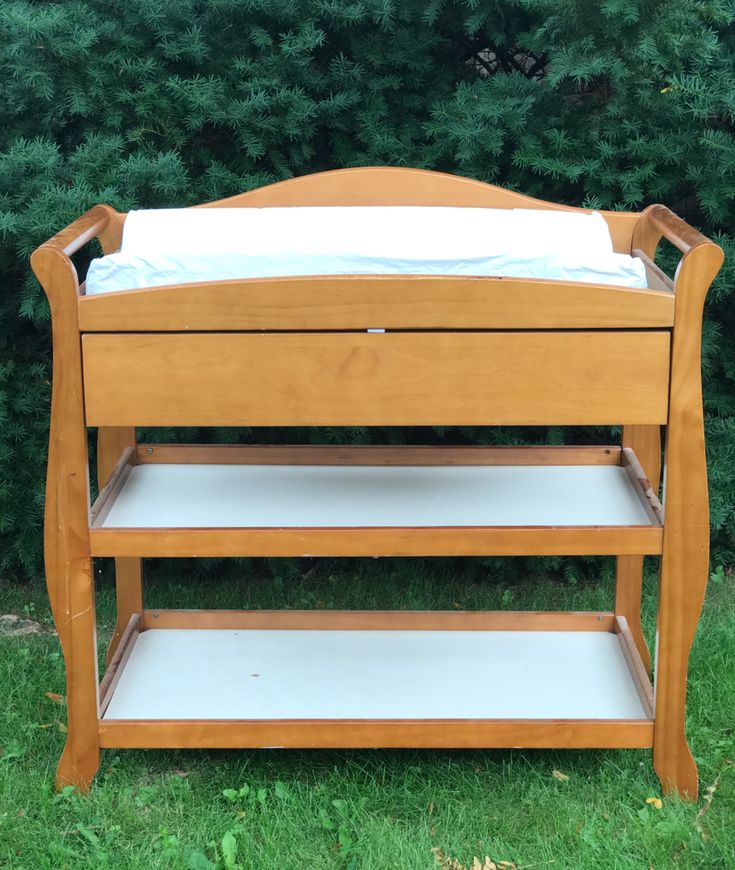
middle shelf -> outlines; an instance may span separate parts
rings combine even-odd
[[[660,553],[662,542],[661,506],[632,450],[615,447],[285,447],[146,445],[127,449],[91,511],[90,537],[93,556],[238,556],[587,555]]]

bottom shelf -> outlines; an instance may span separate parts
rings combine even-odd
[[[404,630],[398,629],[166,628],[132,631],[105,688],[100,729],[104,745],[287,745],[484,745],[622,745],[651,745],[650,687],[623,621],[615,620],[615,630]],[[430,736],[442,722],[458,737]],[[518,724],[515,739],[507,728],[493,737],[492,724],[510,726]],[[267,741],[269,730],[275,724],[278,740]],[[380,737],[388,725],[397,732],[388,738]],[[564,739],[555,739],[554,729],[566,730]],[[413,736],[404,730],[402,743],[399,730],[413,725]]]

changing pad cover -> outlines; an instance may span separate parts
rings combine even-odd
[[[116,291],[197,282],[268,277],[349,274],[404,274],[538,278],[639,287],[647,287],[645,267],[640,259],[614,252],[607,224],[601,214],[546,210],[434,207],[365,207],[309,207],[168,209],[132,211],[126,216],[120,252],[93,260],[87,273],[86,293],[90,295]]]

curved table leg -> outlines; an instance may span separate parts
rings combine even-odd
[[[50,244],[37,249],[32,258],[33,269],[46,291],[51,306],[53,330],[53,371],[44,532],[46,577],[50,601],[66,666],[68,738],[57,771],[57,786],[73,785],[86,791],[98,768],[100,753],[98,731],[99,714],[96,627],[93,574],[89,538],[89,478],[86,424],[84,414],[81,355],[77,311],[78,282],[74,267],[59,246]]]
[[[685,735],[685,712],[688,659],[703,604],[709,568],[709,512],[701,379],[701,326],[704,297],[722,262],[722,250],[706,241],[685,252],[675,282],[676,306],[673,335],[669,409],[664,468],[664,525],[660,580],[655,680],[654,767],[665,791],[675,791],[690,799],[696,799],[698,791],[697,770]]]
[[[641,603],[644,557],[636,555],[617,556],[616,565],[616,576],[615,613],[625,617],[644,666],[650,673],[651,657],[641,626]],[[624,446],[633,449],[651,484],[653,491],[658,493],[660,480],[661,464],[661,448],[660,427],[653,425],[624,426],[622,442]]]
[[[116,623],[106,654],[106,665],[110,663],[131,616],[136,613],[142,614],[143,606],[142,562],[139,557],[115,558],[116,608],[117,612]],[[104,486],[126,447],[136,447],[136,430],[131,427],[101,427],[98,431],[97,456],[98,482],[100,490]]]

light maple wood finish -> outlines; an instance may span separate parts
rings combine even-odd
[[[119,213],[114,209],[107,205],[100,205],[95,208],[105,213],[106,219],[106,224],[98,230],[97,237],[104,255],[112,254],[120,248],[125,217],[125,213]]]
[[[664,273],[662,269],[655,264],[648,255],[638,248],[634,248],[631,252],[632,256],[637,257],[642,260],[646,269],[648,285],[650,289],[658,290],[670,294],[673,306],[673,290],[674,288],[672,279]]]
[[[413,465],[444,466],[483,465],[621,465],[622,449],[616,446],[504,446],[494,447],[472,446],[466,447],[389,445],[367,446],[311,445],[205,445],[181,444],[169,445],[145,444],[137,447],[136,464],[197,463],[201,464],[350,465],[374,465],[378,466]]]
[[[669,366],[669,335],[667,331],[595,332],[382,333],[232,334],[87,334],[83,336],[85,401],[88,425],[200,426],[439,425],[505,425],[662,423],[666,421]]]
[[[133,614],[141,614],[143,606],[142,559],[134,557],[115,558],[116,596],[116,624],[107,650],[106,661],[109,666],[121,637]],[[134,452],[136,445],[136,432],[134,427],[107,428],[102,426],[98,431],[97,451],[98,485],[101,491],[108,482],[124,451],[129,448]]]
[[[659,523],[663,524],[664,515],[663,508],[658,495],[658,480],[654,486],[651,482],[636,454],[630,446],[623,446],[621,457],[621,463],[636,491],[643,496]],[[656,427],[640,427],[655,429]]]
[[[93,504],[90,511],[90,526],[102,523],[108,514],[116,495],[125,484],[133,468],[133,459],[135,455],[135,446],[127,446],[123,451],[117,464],[107,479],[105,484],[100,491],[98,497]]]
[[[709,519],[701,383],[701,334],[702,312],[706,294],[723,261],[722,250],[662,205],[654,205],[643,211],[630,243],[653,260],[660,241],[664,238],[683,254],[674,280],[675,302],[675,323],[673,331],[669,413],[664,460],[664,491],[665,519],[664,548],[661,565],[655,677],[655,705],[654,766],[665,790],[695,799],[698,793],[697,768],[686,740],[685,717],[688,658],[702,606],[709,567]]]
[[[655,227],[685,253],[676,274],[676,318],[673,333],[670,403],[664,462],[665,528],[661,563],[655,683],[654,767],[665,789],[696,799],[698,791],[697,769],[685,736],[685,716],[688,658],[703,603],[709,568],[709,513],[703,417],[701,371],[701,328],[703,305],[707,291],[723,262],[723,251],[664,209],[654,209]]]
[[[616,630],[614,613],[603,612],[481,611],[409,611],[269,610],[254,611],[234,610],[159,610],[144,610],[140,626],[141,630],[158,629],[325,630],[408,630],[431,631],[447,630],[470,631],[600,631],[611,632]]]
[[[70,301],[79,294],[78,276],[69,258],[89,242],[105,233],[108,227],[114,211],[107,206],[99,205],[92,208],[41,246],[44,251],[44,257],[39,254],[36,260],[39,265],[38,271],[33,259],[35,251],[31,261],[34,272],[44,288],[49,281],[60,286],[63,282],[68,290]],[[44,265],[40,264],[51,249],[61,258],[55,261],[56,265],[52,266],[50,260]],[[74,322],[78,325],[75,311]]]
[[[103,717],[124,669],[126,663],[132,653],[140,632],[141,614],[135,613],[130,618],[124,630],[114,653],[109,659],[104,676],[99,687],[99,717]]]
[[[521,526],[491,527],[474,526],[438,527],[268,528],[92,528],[89,533],[94,556],[132,556],[177,558],[250,556],[255,557],[362,557],[569,555],[659,554],[662,547],[662,528],[651,525],[611,527],[588,526],[546,527]]]
[[[198,283],[79,296],[80,327],[86,332],[281,330],[416,329],[521,329],[640,328],[669,327],[673,324],[674,296],[668,288],[641,289],[538,279],[404,275],[350,275],[253,279]]]
[[[649,649],[643,633],[641,621],[641,604],[644,557],[638,553],[634,555],[618,555],[616,566],[615,612],[625,617],[642,661],[647,671],[651,669],[651,658]],[[626,426],[623,430],[623,446],[632,450],[639,460],[645,473],[652,492],[657,496],[660,484],[661,458],[661,447],[660,426]]]
[[[89,516],[89,492],[87,438],[84,416],[80,345],[76,301],[78,290],[77,274],[68,256],[99,228],[94,211],[34,252],[32,259],[33,270],[47,293],[53,321],[53,380],[45,514],[45,566],[50,601],[65,661],[68,729],[66,743],[57,769],[56,786],[74,785],[86,791],[99,766],[99,743],[96,724],[98,715],[98,688],[94,586],[88,534]]]
[[[622,465],[630,480],[635,490],[643,499],[660,525],[663,525],[664,517],[663,507],[657,493],[632,448],[625,446],[622,451]]]
[[[390,720],[310,720],[100,720],[99,725],[100,746],[111,748],[414,748],[647,748],[652,745],[653,723],[647,720],[512,720],[450,719],[424,720],[397,719]]]
[[[686,256],[689,252],[706,245],[717,248],[707,237],[681,219],[667,207],[661,204],[655,204],[650,206],[641,213],[634,227],[631,242],[631,250],[640,250],[653,262],[660,240],[665,239]],[[674,281],[675,295],[681,292],[678,272]],[[705,296],[710,284],[699,284]],[[677,303],[676,312],[678,316],[679,307]],[[681,267],[685,263],[682,259]]]
[[[614,618],[614,631],[618,637],[623,655],[627,664],[644,711],[649,718],[653,720],[654,712],[654,706],[653,687],[650,681],[647,668],[640,657],[635,639],[630,631],[626,618],[617,614]]]
[[[98,429],[97,448],[97,469],[98,489],[101,493],[107,485],[120,463],[126,453],[126,463],[136,464],[137,458],[137,445],[135,429],[131,427],[110,428],[102,427]]]

